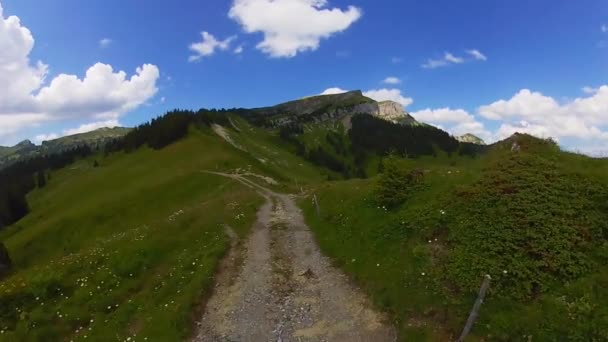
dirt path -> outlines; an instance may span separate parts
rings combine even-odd
[[[328,258],[322,255],[298,207],[290,196],[273,192],[239,175],[216,173],[221,176],[232,178],[256,190],[266,198],[266,203],[259,209],[256,222],[242,254],[243,262],[238,269],[224,269],[219,276],[216,289],[206,306],[195,341],[240,341],[244,342],[289,341],[379,341],[395,341],[395,331],[382,314],[374,311],[365,295],[351,283],[347,277],[329,263]]]

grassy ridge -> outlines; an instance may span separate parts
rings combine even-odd
[[[159,151],[144,148],[129,154],[119,153],[82,160],[54,173],[47,187],[28,194],[32,212],[16,224],[0,232],[0,238],[8,248],[16,270],[10,277],[0,282],[0,340],[97,340],[102,341],[131,338],[170,341],[182,340],[190,331],[193,313],[211,282],[217,263],[229,244],[223,228],[227,223],[242,237],[248,232],[261,199],[254,191],[229,180],[199,172],[203,170],[221,170],[248,169],[256,173],[270,173],[285,179],[297,175],[303,179],[315,178],[314,173],[293,156],[289,160],[292,168],[277,170],[274,164],[261,162],[249,154],[238,150],[208,130],[193,130],[188,137]],[[289,153],[268,143],[262,132],[248,131],[249,138],[254,140],[256,133],[261,156],[274,155],[282,156]],[[100,167],[92,167],[94,160],[98,161]]]
[[[608,338],[608,297],[603,289],[608,285],[607,248],[608,196],[608,163],[558,151],[552,144],[523,136],[520,141],[521,153],[512,153],[510,142],[495,147],[493,152],[481,158],[425,158],[401,161],[403,168],[424,170],[424,183],[412,192],[402,206],[394,210],[386,209],[376,201],[376,183],[374,179],[332,183],[319,187],[316,192],[321,204],[321,216],[317,216],[309,199],[302,202],[306,216],[323,250],[363,286],[379,306],[392,313],[405,340],[453,340],[462,328],[484,274],[490,273],[494,280],[471,339],[516,340],[604,340]]]

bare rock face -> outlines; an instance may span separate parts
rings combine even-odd
[[[378,103],[378,112],[374,115],[380,118],[394,123],[409,124],[415,123],[415,119],[405,112],[402,105],[396,102],[392,101],[384,101]]]
[[[479,145],[486,145],[486,143],[480,138],[472,134],[469,133],[464,135],[456,137],[456,138],[459,142],[476,144]]]
[[[0,241],[0,279],[1,279],[8,274],[11,268],[11,261],[9,257],[8,252],[5,246]]]

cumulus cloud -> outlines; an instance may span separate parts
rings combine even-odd
[[[399,78],[391,76],[392,77],[388,77],[383,80],[383,83],[394,85],[396,84],[400,84],[402,82]]]
[[[462,57],[457,56],[447,51],[442,58],[438,59],[428,59],[426,63],[422,64],[421,67],[425,69],[434,69],[442,67],[445,67],[456,64],[462,64],[466,62],[475,61],[486,61],[487,57],[477,49],[471,49],[464,52],[470,56],[469,60]]]
[[[528,133],[543,137],[551,137],[559,139],[566,137],[586,140],[595,139],[608,139],[608,85],[604,85],[590,93],[588,97],[577,98],[565,103],[560,103],[552,97],[546,96],[539,92],[534,92],[527,89],[521,90],[508,100],[500,100],[488,105],[479,107],[479,114],[488,119],[503,121],[497,134],[499,138],[505,137],[516,131]]]
[[[257,44],[257,48],[272,57],[283,57],[288,58],[296,56],[300,52],[317,50],[321,40],[326,39],[339,32],[345,31],[362,16],[362,12],[358,7],[350,6],[345,10],[337,8],[327,8],[327,0],[235,0],[229,12],[229,17],[239,23],[244,31],[248,33],[261,33],[265,36],[262,41]]]
[[[466,50],[466,53],[473,57],[475,60],[486,61],[487,61],[487,57],[477,49],[472,49],[470,50]]]
[[[48,141],[56,139],[60,137],[58,134],[52,133],[50,134],[41,134],[34,137],[33,142],[37,144],[39,144],[43,142],[44,141]]]
[[[233,51],[234,54],[240,54],[242,53],[244,49],[243,45],[240,45],[236,47]]]
[[[155,65],[147,64],[137,68],[135,74],[129,78],[124,71],[114,71],[110,65],[98,63],[89,68],[82,79],[74,75],[60,74],[46,83],[48,66],[40,61],[32,62],[29,56],[34,44],[34,39],[29,29],[23,25],[17,16],[4,17],[3,10],[0,3],[0,71],[0,134],[0,139],[4,139],[8,136],[29,127],[34,127],[48,121],[70,119],[93,120],[102,118],[105,120],[116,119],[127,112],[134,109],[155,95],[157,91],[156,82],[159,76],[159,70]]]
[[[100,39],[98,43],[100,48],[106,48],[110,46],[113,42],[113,40],[109,38],[102,38],[104,39]]]
[[[469,133],[473,134],[487,141],[492,140],[492,134],[485,128],[483,123],[477,120],[475,116],[462,109],[453,109],[445,107],[447,108],[431,109],[429,108],[411,113],[411,114],[416,120],[436,126],[456,136],[463,135]]]
[[[393,101],[399,103],[405,107],[413,103],[413,99],[402,95],[401,90],[397,89],[389,89],[383,88],[385,89],[380,89],[370,90],[362,93],[364,96],[368,97],[380,102],[383,101]]]
[[[319,95],[331,95],[340,94],[348,92],[348,90],[345,90],[338,87],[333,87],[325,90]]]
[[[189,56],[189,61],[192,62],[199,61],[203,57],[210,56],[214,54],[216,50],[220,50],[224,51],[229,49],[231,44],[236,38],[236,36],[229,37],[224,40],[218,40],[211,34],[205,31],[201,32],[202,38],[202,42],[192,43],[188,48],[196,54]]]

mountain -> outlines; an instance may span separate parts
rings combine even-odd
[[[92,131],[84,133],[67,136],[47,141],[43,141],[41,145],[34,145],[30,140],[25,140],[11,147],[0,147],[0,169],[15,162],[29,158],[45,154],[55,154],[79,146],[85,145],[95,149],[100,147],[107,142],[125,136],[132,128],[116,127],[114,128],[102,128]]]
[[[259,124],[269,127],[281,127],[293,124],[338,122],[342,122],[346,127],[350,127],[350,120],[354,114],[368,114],[391,122],[409,125],[418,123],[413,117],[405,112],[401,104],[391,101],[378,102],[370,98],[364,96],[360,90],[337,94],[312,96],[280,104],[270,107],[256,108],[249,111],[248,116]]]
[[[486,145],[486,144],[483,139],[480,138],[472,134],[469,133],[464,135],[455,137],[459,142],[468,143],[479,145]]]
[[[352,93],[344,97],[312,98],[289,102],[281,108],[268,107],[255,116],[255,109],[172,111],[132,130],[103,153],[93,151],[71,159],[58,157],[60,164],[32,161],[27,168],[17,164],[0,171],[0,237],[8,252],[11,268],[0,284],[0,326],[7,341],[76,339],[105,340],[152,336],[161,341],[188,340],[201,318],[200,309],[213,291],[223,294],[227,287],[215,284],[213,279],[244,279],[241,269],[260,271],[260,278],[277,282],[283,295],[283,284],[316,285],[323,276],[309,260],[299,234],[314,238],[313,253],[323,252],[362,295],[386,313],[386,322],[394,322],[397,340],[453,341],[458,337],[486,274],[491,276],[491,285],[470,336],[471,341],[540,340],[605,341],[608,334],[608,238],[608,161],[561,151],[555,142],[520,134],[487,146],[459,142],[446,132],[432,126],[394,124],[390,108],[379,115],[349,113],[324,121],[299,121],[319,109],[328,114],[352,100],[373,107],[375,103]],[[263,118],[278,115],[271,110],[287,110],[297,119],[276,129]],[[322,298],[311,291],[305,312],[318,312]],[[262,197],[273,192],[293,195],[295,203],[277,198],[275,206]],[[245,245],[267,255],[253,268]],[[302,315],[301,306],[285,305],[285,313]],[[7,221],[4,212],[13,210],[21,203],[16,219]],[[350,115],[351,129],[347,131],[341,122]],[[273,220],[272,230],[258,218]],[[39,176],[51,175],[42,187]],[[222,315],[231,324],[235,317]]]

